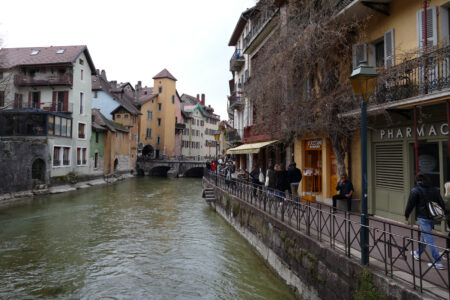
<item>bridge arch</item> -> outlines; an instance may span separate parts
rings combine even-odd
[[[160,166],[155,166],[149,170],[149,175],[152,176],[167,176],[167,172],[172,168],[170,166],[162,165],[158,165]]]
[[[189,168],[183,173],[183,177],[192,177],[199,178],[203,177],[204,166],[195,166]]]

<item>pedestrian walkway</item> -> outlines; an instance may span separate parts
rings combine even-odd
[[[298,198],[291,200],[286,200],[277,196],[262,186],[256,186],[244,181],[226,182],[224,177],[219,175],[217,179],[217,186],[260,210],[306,235],[317,238],[320,242],[329,244],[331,248],[344,253],[351,258],[360,259],[360,242],[361,218],[359,214],[338,210],[334,213],[332,207],[326,204],[318,202],[309,202],[304,199]],[[441,256],[445,269],[441,270],[428,266],[428,263],[435,263],[428,248],[416,262],[411,252],[419,247],[421,232],[416,226],[411,226],[373,216],[369,219],[369,264],[380,269],[387,277],[394,278],[408,282],[414,288],[422,292],[426,291],[444,299],[450,299],[449,279],[450,273],[449,251],[445,248],[446,242],[446,236],[439,233],[433,233],[436,244]],[[206,173],[206,177],[213,186],[215,183],[215,174]]]

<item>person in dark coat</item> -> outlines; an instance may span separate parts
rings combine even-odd
[[[296,163],[294,162],[290,164],[287,173],[288,171],[288,176],[289,190],[292,194],[292,200],[295,195],[296,195],[298,187],[302,179],[302,174],[300,170],[296,167]]]
[[[333,210],[337,209],[336,208],[336,201],[339,200],[346,200],[347,204],[347,211],[351,212],[351,201],[354,190],[353,186],[350,180],[349,181],[346,174],[342,174],[338,183],[336,190],[339,191],[339,194],[333,196],[332,200],[333,202]]]
[[[287,172],[281,164],[276,164],[275,167],[275,188],[277,191],[277,195],[281,197],[285,198],[287,192],[289,188],[288,178],[288,174]]]
[[[431,217],[428,210],[427,205],[430,201],[437,202],[445,211],[445,205],[439,191],[435,188],[429,185],[426,175],[420,172],[416,174],[416,184],[412,189],[410,193],[405,211],[405,218],[407,221],[413,209],[416,208],[416,217],[421,230],[423,231],[421,235],[421,241],[425,243],[425,244],[420,243],[418,249],[412,252],[413,258],[418,261],[420,256],[424,251],[427,244],[431,247],[430,250],[434,260],[434,263],[428,263],[429,267],[433,266],[438,269],[444,269],[444,265],[442,263],[439,252],[435,246],[434,238],[430,234],[434,228],[435,221]]]

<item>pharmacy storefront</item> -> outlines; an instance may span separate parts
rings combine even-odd
[[[444,118],[436,118],[434,114],[426,115],[417,124],[417,137],[415,135],[415,127],[410,121],[405,125],[386,127],[380,126],[371,130],[371,144],[369,156],[369,191],[369,207],[372,214],[402,221],[405,208],[410,190],[415,185],[414,180],[416,160],[420,171],[428,175],[432,185],[443,193],[444,183],[450,180],[450,167],[448,143],[448,121]],[[415,155],[416,137],[418,154]]]

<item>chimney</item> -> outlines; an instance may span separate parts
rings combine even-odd
[[[106,74],[105,70],[102,70],[101,72],[101,76],[106,82],[107,80]]]
[[[204,106],[205,106],[205,94],[201,94],[201,105]]]
[[[117,86],[117,81],[111,81],[110,84],[112,88],[116,88]]]
[[[197,102],[200,102],[199,94],[198,93],[196,98]]]
[[[135,89],[137,93],[138,92],[141,90],[142,86],[142,82],[141,81],[137,81],[139,82],[135,85]]]

